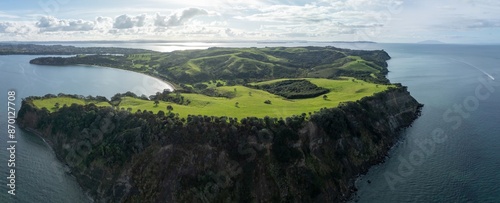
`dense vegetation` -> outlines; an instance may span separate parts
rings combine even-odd
[[[76,47],[72,46],[52,45],[46,45],[24,44],[10,44],[0,43],[0,55],[65,55],[88,54],[93,54],[91,55],[99,54],[119,54],[123,55],[127,54],[148,53],[153,53],[154,51],[147,50],[141,49],[117,48],[113,47]]]
[[[19,112],[18,122],[24,128],[39,133],[51,144],[57,156],[67,164],[81,185],[99,202],[154,202],[158,201],[175,202],[314,202],[337,202],[347,198],[353,187],[353,179],[358,174],[367,170],[368,166],[381,160],[391,145],[397,138],[396,134],[399,129],[410,124],[418,114],[419,105],[401,86],[355,102],[346,103],[337,108],[324,108],[312,114],[302,114],[284,118],[264,117],[258,118],[254,117],[238,118],[224,116],[190,115],[186,118],[181,118],[173,112],[129,111],[104,106],[100,107],[92,103],[84,105],[73,104],[60,107],[57,111],[37,108],[33,101],[58,98],[50,94],[46,98],[34,97],[25,99]],[[80,96],[60,95],[64,97],[84,98]],[[92,102],[98,99],[88,97]]]
[[[210,48],[206,50],[187,50],[161,53],[128,54],[124,56],[96,55],[79,56],[66,58],[56,57],[46,57],[34,59],[29,63],[45,65],[59,65],[82,64],[106,66],[136,71],[152,75],[174,83],[179,87],[183,84],[192,84],[214,80],[224,80],[231,84],[243,84],[259,80],[269,80],[281,78],[313,77],[324,78],[335,78],[341,76],[347,76],[378,83],[389,83],[385,77],[387,70],[386,60],[391,59],[385,51],[361,51],[328,47],[271,47],[269,48]]]
[[[418,115],[421,105],[409,95],[405,87],[390,84],[386,78],[388,54],[384,51],[360,51],[327,47],[274,47],[270,48],[211,48],[206,50],[177,51],[169,53],[138,53],[121,55],[80,55],[68,58],[46,57],[33,59],[29,63],[47,65],[63,65],[84,64],[114,67],[149,74],[175,84],[177,90],[160,92],[150,96],[127,93],[117,94],[111,98],[58,94],[24,99],[18,120],[21,126],[46,138],[59,158],[68,164],[79,182],[97,201],[110,202],[335,202],[347,199],[353,188],[354,178],[382,159],[391,145],[397,140],[397,130],[409,125]]]
[[[284,97],[288,99],[299,99],[316,97],[327,93],[331,90],[323,87],[319,87],[307,80],[303,79],[301,80],[285,80],[269,84],[260,85],[255,87],[265,90],[273,94],[279,95]]]

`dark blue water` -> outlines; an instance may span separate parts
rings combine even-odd
[[[373,167],[368,173],[357,181],[358,192],[354,201],[365,202],[500,202],[500,149],[500,86],[484,87],[485,81],[491,81],[490,85],[500,84],[500,46],[450,45],[374,44],[337,44],[315,43],[283,44],[263,44],[216,44],[225,47],[241,47],[329,45],[358,49],[384,49],[393,57],[389,62],[389,79],[393,82],[403,83],[417,100],[425,105],[422,115],[412,126],[402,133],[400,143],[392,149],[385,163]],[[132,90],[138,94],[151,94],[166,87],[152,79],[138,74],[108,68],[88,67],[66,67],[34,66],[27,63],[33,56],[0,56],[0,105],[6,106],[6,91],[13,88],[17,91],[19,104],[20,98],[32,95],[41,95],[61,92],[88,95],[102,95],[110,97],[115,93]],[[49,148],[41,139],[24,132],[18,132],[18,160],[19,166],[17,195],[17,202],[84,202],[85,197],[73,178],[65,173],[64,167],[57,161]],[[142,45],[138,47],[159,50],[198,48],[206,48],[214,44],[178,45],[167,44]],[[7,155],[5,149],[0,156],[0,175],[7,177]],[[14,202],[6,192],[5,179],[0,185],[0,202]],[[5,107],[0,109],[0,130],[4,133],[6,111]],[[2,133],[0,139],[2,149],[6,147],[6,135]],[[437,132],[443,132],[446,136],[432,136]],[[456,113],[455,106],[458,110],[463,109],[462,114]],[[86,44],[86,46],[98,46],[101,44]]]
[[[386,162],[371,169],[368,174],[358,180],[359,190],[355,199],[360,202],[500,202],[500,122],[500,46],[442,45],[383,45],[383,47],[393,58],[389,63],[390,73],[387,77],[393,82],[400,82],[407,86],[412,95],[420,102],[425,104],[421,117],[408,129],[403,133],[401,141],[391,152]],[[447,136],[438,136],[437,143],[433,138],[435,132],[444,132]],[[483,81],[490,81],[495,86],[487,88]],[[449,113],[462,109],[462,113]],[[455,111],[455,106],[462,107]],[[497,80],[492,80],[491,76]]]
[[[17,143],[16,148],[16,184],[15,197],[7,193],[7,177],[9,173],[7,162],[9,155],[7,151],[7,92],[13,89],[16,93],[16,110],[20,109],[21,99],[31,95],[42,96],[49,93],[56,94],[61,92],[70,94],[91,95],[101,95],[109,98],[116,93],[123,93],[127,91],[132,91],[137,94],[151,95],[170,86],[154,78],[140,74],[132,72],[109,68],[82,66],[75,66],[57,67],[32,65],[27,62],[35,56],[0,56],[0,144],[1,148],[0,153],[0,202],[48,202],[52,203],[75,202],[90,202],[72,176],[68,175],[65,168],[56,158],[54,154],[45,142],[38,137],[26,132],[17,129],[16,136]]]

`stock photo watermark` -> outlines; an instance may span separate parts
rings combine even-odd
[[[8,108],[6,119],[7,117],[7,134],[8,138],[6,142],[8,147],[7,151],[9,155],[7,164],[8,168],[9,175],[7,177],[8,194],[12,195],[16,195],[16,146],[17,142],[16,137],[16,125],[15,127],[16,121],[16,91],[10,89],[7,93],[7,110]]]
[[[466,97],[459,103],[455,103],[442,114],[442,120],[451,126],[452,131],[445,131],[444,126],[433,129],[429,137],[414,141],[418,148],[409,153],[408,157],[398,156],[397,158],[399,163],[396,171],[386,171],[384,174],[385,179],[390,189],[395,190],[397,184],[406,182],[404,179],[414,174],[415,168],[423,164],[428,158],[434,154],[439,144],[445,143],[453,131],[458,130],[466,119],[470,118],[471,114],[480,108],[481,102],[488,100],[500,85],[500,81],[496,80],[494,76],[490,74],[477,78],[478,83],[471,95]]]

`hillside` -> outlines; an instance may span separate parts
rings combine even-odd
[[[384,51],[364,51],[344,49],[332,47],[272,47],[268,48],[210,48],[206,50],[187,50],[162,53],[129,54],[122,56],[98,55],[87,55],[71,57],[45,57],[33,59],[29,63],[43,65],[67,65],[82,64],[95,65],[119,68],[148,74],[176,84],[191,84],[216,80],[224,80],[231,84],[244,84],[249,81],[260,80],[269,80],[283,78],[312,77],[323,78],[335,78],[341,76],[346,76],[378,83],[389,83],[385,76],[388,71],[386,61],[391,57]]]
[[[309,202],[334,202],[345,201],[355,189],[354,182],[357,175],[367,171],[370,166],[380,161],[398,138],[399,130],[409,125],[419,114],[421,105],[411,97],[405,87],[397,87],[354,102],[348,102],[337,108],[324,108],[310,115],[305,114],[281,119],[272,117],[235,119],[230,117],[190,116],[185,119],[177,117],[174,113],[156,114],[146,111],[133,113],[103,106],[99,107],[94,104],[62,106],[51,113],[46,109],[36,108],[31,97],[23,100],[17,121],[21,127],[42,137],[50,144],[58,158],[70,167],[72,173],[84,189],[98,202]],[[100,98],[88,98],[97,102]]]

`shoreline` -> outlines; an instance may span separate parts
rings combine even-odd
[[[158,77],[159,76],[152,75],[145,73],[135,71],[127,69],[113,67],[101,66],[97,65],[81,64],[74,64],[77,66],[85,66],[103,68],[108,68],[121,70],[135,73],[154,78],[164,83],[172,88],[172,92],[176,90],[174,83],[167,81],[164,80]],[[49,66],[54,66],[52,65],[46,65]],[[38,65],[40,64],[36,64],[34,65]],[[61,66],[65,66],[67,65],[63,65]],[[45,66],[44,64],[43,66]]]
[[[72,170],[55,151],[53,147],[53,145],[51,141],[44,138],[42,133],[35,129],[30,127],[21,127],[20,129],[24,130],[29,134],[33,135],[41,139],[46,145],[50,150],[55,157],[58,162],[64,166],[64,172],[72,177],[77,184],[80,189],[81,192],[87,197],[90,202],[95,202],[94,198],[90,195],[89,191],[86,190],[82,185],[78,178],[74,175]]]

